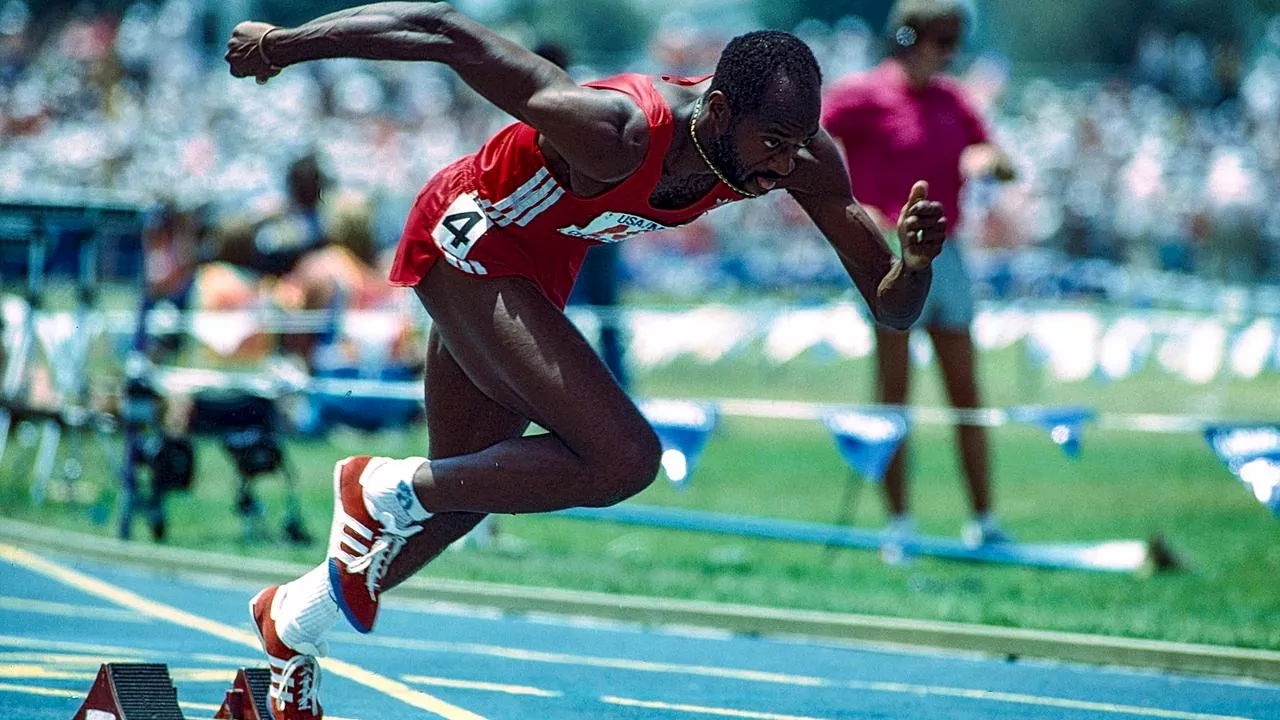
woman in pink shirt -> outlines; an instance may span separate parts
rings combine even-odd
[[[823,125],[844,147],[854,194],[886,231],[895,227],[899,199],[917,178],[928,181],[932,197],[944,204],[951,229],[961,225],[960,191],[964,180],[962,166],[1010,180],[1013,173],[1006,157],[990,143],[985,125],[956,82],[943,74],[951,62],[964,31],[965,9],[957,0],[899,0],[892,9],[887,30],[891,54],[873,70],[840,79],[824,94]],[[934,282],[918,323],[927,329],[938,357],[950,401],[957,409],[981,406],[970,327],[974,313],[970,281],[954,241],[948,241],[934,264]],[[974,518],[961,532],[970,546],[1010,541],[994,522],[991,507],[987,438],[983,426],[959,425],[957,432]],[[907,400],[909,384],[908,334],[877,325],[878,400],[883,403],[902,404]],[[901,560],[903,546],[916,534],[906,495],[905,442],[885,473],[884,490],[891,518],[882,551],[887,561]]]

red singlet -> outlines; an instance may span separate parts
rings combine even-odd
[[[618,242],[637,234],[686,224],[718,205],[741,198],[722,182],[686,209],[662,210],[651,207],[648,200],[660,179],[664,158],[675,130],[672,111],[647,75],[624,74],[588,84],[628,94],[644,112],[649,126],[649,145],[642,165],[620,184],[597,196],[583,199],[560,185],[550,173],[537,143],[538,131],[520,122],[502,129],[476,153],[461,158],[440,171],[421,190],[407,220],[389,277],[393,285],[414,286],[420,282],[439,257],[460,271],[480,277],[516,275],[531,279],[555,305],[563,308],[589,245]]]

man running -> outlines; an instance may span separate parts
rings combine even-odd
[[[428,458],[346,458],[334,467],[335,509],[326,562],[292,583],[265,589],[251,601],[250,611],[272,665],[272,713],[281,720],[322,718],[315,691],[322,637],[341,613],[361,633],[372,630],[381,593],[414,573],[489,513],[526,513],[615,504],[647,487],[656,475],[661,451],[656,434],[562,310],[587,247],[689,222],[715,206],[783,188],[795,198],[831,243],[879,322],[906,329],[920,312],[947,226],[940,203],[927,200],[925,183],[913,186],[897,225],[904,240],[900,259],[891,252],[876,226],[853,197],[839,150],[819,126],[821,73],[809,48],[789,33],[746,33],[728,44],[705,91],[684,80],[660,81],[630,73],[579,86],[557,66],[439,3],[391,2],[347,9],[289,29],[250,21],[235,27],[226,56],[232,75],[265,82],[289,65],[328,57],[430,61],[447,64],[474,90],[517,120],[478,149],[443,169],[425,185],[409,215],[389,281],[413,289],[433,319],[426,359]],[[530,421],[548,433],[523,436]]]

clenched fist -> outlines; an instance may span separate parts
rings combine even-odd
[[[909,197],[900,214],[897,226],[903,264],[911,270],[927,267],[940,252],[946,235],[947,224],[942,203],[927,200],[928,182],[918,181],[912,187]]]
[[[273,64],[262,45],[264,37],[270,32],[277,29],[275,25],[259,22],[248,21],[239,23],[233,30],[231,37],[228,41],[225,58],[229,65],[231,74],[236,77],[255,77],[258,83],[262,84],[279,73],[283,68]]]

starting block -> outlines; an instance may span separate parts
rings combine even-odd
[[[108,663],[102,665],[85,701],[74,716],[72,720],[185,720],[178,704],[176,690],[165,664],[143,663]]]
[[[268,694],[271,678],[270,671],[265,668],[242,668],[238,670],[231,689],[227,691],[224,703],[214,716],[215,720],[273,720],[269,708]]]

